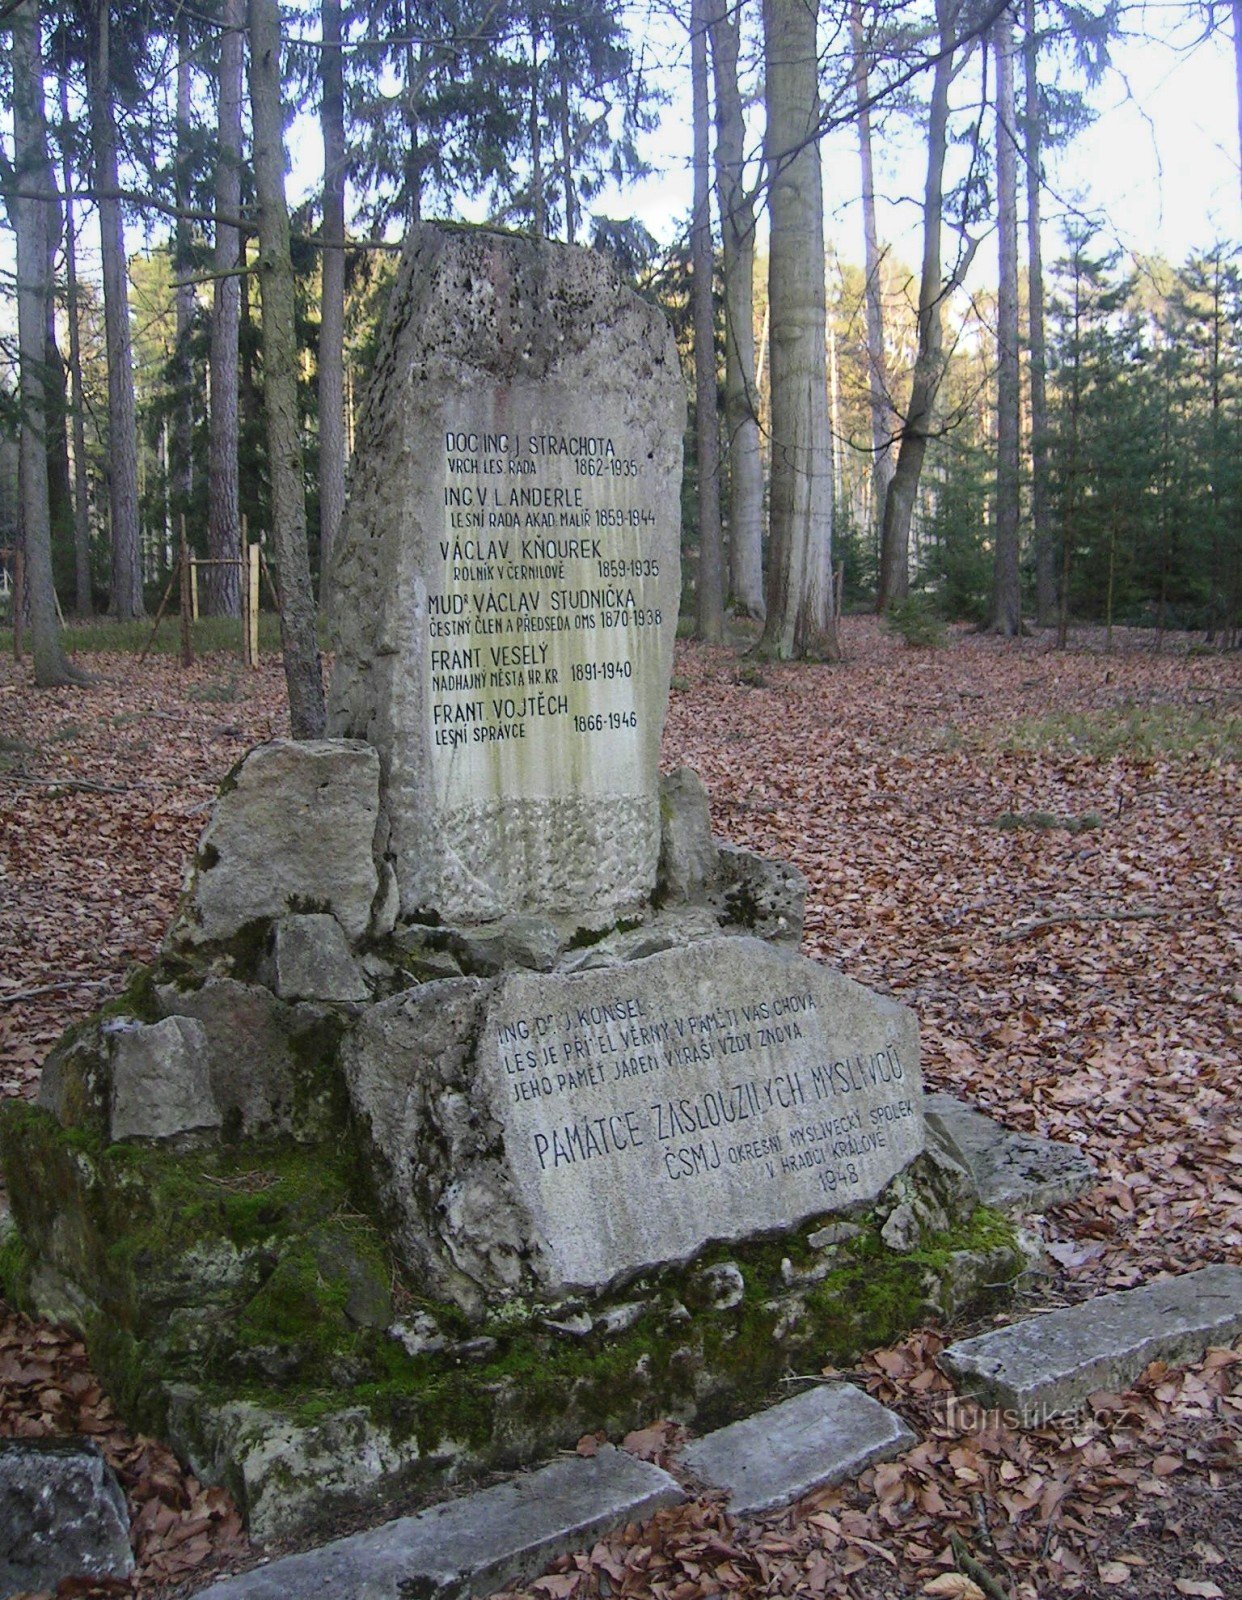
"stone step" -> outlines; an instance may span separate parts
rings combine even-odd
[[[606,1445],[592,1458],[562,1458],[539,1470],[313,1550],[283,1558],[202,1590],[196,1600],[398,1600],[414,1594],[421,1600],[446,1600],[493,1591],[517,1576],[533,1576],[558,1555],[581,1546],[626,1523],[640,1521],[686,1497],[668,1473]]]
[[[1136,1289],[1100,1296],[1079,1305],[1046,1313],[949,1346],[937,1361],[967,1395],[1016,1414],[1023,1426],[1035,1425],[1052,1416],[1076,1409],[1093,1391],[1124,1389],[1155,1359],[1182,1364],[1196,1360],[1210,1344],[1226,1344],[1242,1333],[1242,1268],[1218,1264]]]
[[[928,1126],[938,1132],[969,1171],[984,1205],[1021,1214],[1041,1212],[1072,1198],[1097,1182],[1096,1168],[1087,1156],[1074,1146],[1009,1130],[961,1100],[943,1092],[924,1095],[924,1111]]]
[[[703,1483],[729,1491],[729,1511],[737,1516],[758,1514],[790,1504],[816,1488],[844,1480],[916,1443],[915,1436],[898,1417],[855,1386],[840,1383],[817,1386],[773,1407],[692,1442],[683,1452],[682,1465]]]

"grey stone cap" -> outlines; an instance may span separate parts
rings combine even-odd
[[[946,1093],[933,1093],[924,1096],[924,1111],[929,1127],[939,1134],[972,1176],[982,1202],[990,1207],[1021,1213],[1039,1212],[1067,1201],[1095,1184],[1098,1172],[1090,1159],[1073,1145],[1008,1130],[968,1104]]]
[[[532,1575],[556,1556],[627,1522],[640,1521],[685,1497],[668,1473],[605,1445],[594,1458],[564,1457],[537,1471],[307,1552],[286,1557],[200,1591],[201,1600],[398,1600],[414,1594],[421,1600],[441,1600],[488,1592],[517,1575]]]
[[[1074,1409],[1096,1390],[1124,1389],[1156,1358],[1176,1363],[1196,1360],[1211,1343],[1228,1343],[1242,1332],[1242,1268],[1218,1264],[1132,1290],[1108,1294],[1014,1324],[949,1346],[937,1361],[967,1395],[1016,1413],[1023,1425],[1036,1425],[1052,1416]]]
[[[704,1483],[729,1491],[729,1510],[736,1515],[754,1515],[786,1506],[818,1487],[843,1481],[915,1444],[917,1438],[899,1417],[850,1383],[820,1384],[771,1408],[692,1442],[683,1453],[682,1465]]]

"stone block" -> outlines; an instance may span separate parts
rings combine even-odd
[[[702,900],[717,874],[718,850],[712,837],[708,793],[699,775],[687,767],[662,776],[660,783],[661,841],[657,890],[657,900],[663,904]]]
[[[332,915],[320,914],[287,914],[274,925],[271,958],[271,987],[282,1000],[317,1000],[333,1002],[358,1002],[369,998],[369,987],[359,964],[353,957],[341,926]]]
[[[605,1445],[592,1459],[566,1458],[528,1474],[302,1554],[287,1557],[200,1591],[200,1600],[341,1600],[347,1596],[365,1596],[367,1600],[464,1600],[465,1596],[487,1594],[510,1580],[532,1577],[559,1553],[589,1544],[621,1525],[640,1521],[685,1498],[677,1483],[664,1471]]]
[[[514,913],[553,915],[636,907],[654,888],[660,840],[658,766],[680,592],[680,476],[685,397],[675,343],[664,315],[625,286],[602,254],[490,230],[421,225],[411,231],[393,290],[359,427],[356,474],[331,582],[335,662],[328,707],[330,728],[374,743],[384,763],[384,852],[396,872],[403,919],[431,911],[452,925],[491,922]]]
[[[851,1384],[820,1385],[762,1412],[689,1443],[682,1454],[682,1465],[705,1484],[728,1491],[730,1512],[736,1516],[758,1515],[790,1504],[817,1488],[840,1482],[914,1445],[916,1437],[900,1418]]]
[[[1216,1264],[1183,1276],[1161,1280],[1137,1289],[1099,1296],[1078,1305],[1046,1313],[949,1346],[937,1361],[967,1395],[1015,1414],[1024,1425],[1038,1425],[1048,1417],[1074,1410],[1095,1390],[1123,1390],[1155,1359],[1174,1364],[1196,1360],[1210,1344],[1228,1344],[1242,1332],[1242,1268]]]
[[[360,740],[299,741],[280,739],[252,750],[225,783],[201,842],[189,888],[168,939],[173,946],[228,940],[256,919],[274,919],[292,911],[323,911],[334,915],[352,942],[367,932],[379,882],[373,851],[379,805],[379,759],[375,750]]]
[[[110,1129],[113,1140],[132,1138],[165,1139],[186,1133],[220,1127],[222,1118],[211,1091],[206,1033],[201,1024],[192,1018],[176,1016],[151,1025],[124,1021],[106,1026],[103,1032],[110,1056]]]
[[[0,1440],[0,1596],[56,1588],[62,1578],[127,1579],[135,1566],[129,1540],[129,1519],[124,1494],[97,1446],[87,1440]]]
[[[807,880],[793,864],[767,859],[741,847],[723,844],[719,848],[716,881],[711,898],[723,926],[742,928],[760,938],[798,946],[803,935]]]
[[[982,1203],[992,1208],[1021,1213],[1039,1213],[1072,1198],[1097,1182],[1096,1167],[1077,1147],[1008,1130],[974,1108],[946,1093],[926,1095],[924,1109],[930,1132],[934,1131],[970,1173]]]

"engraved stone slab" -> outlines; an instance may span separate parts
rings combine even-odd
[[[791,1504],[814,1489],[839,1482],[914,1445],[916,1438],[900,1417],[851,1384],[824,1384],[690,1443],[683,1454],[683,1465],[703,1482],[730,1492],[729,1510],[734,1516],[757,1515]]]
[[[597,1286],[651,1264],[688,1258],[705,1244],[794,1226],[808,1217],[873,1197],[924,1147],[917,1023],[910,1010],[788,950],[748,938],[709,939],[616,968],[559,976],[513,974],[498,985],[487,1011],[478,1047],[480,1091],[503,1130],[508,1180],[541,1248],[543,1274],[552,1285]]]
[[[510,913],[617,909],[639,902],[654,887],[659,846],[658,763],[679,597],[679,504],[684,392],[672,335],[662,316],[623,286],[598,253],[489,231],[424,225],[408,240],[361,426],[350,507],[332,578],[336,664],[330,696],[330,728],[368,741],[381,752],[387,847],[405,917],[432,909],[451,922],[489,921]]]

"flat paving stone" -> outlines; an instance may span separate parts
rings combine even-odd
[[[760,1514],[789,1504],[818,1487],[842,1481],[916,1443],[916,1437],[900,1418],[856,1387],[843,1383],[817,1386],[760,1413],[691,1442],[682,1454],[682,1465],[706,1484],[729,1491],[729,1510],[736,1515]]]
[[[1022,1426],[1038,1425],[1048,1417],[1075,1410],[1093,1391],[1126,1388],[1151,1361],[1186,1362],[1197,1359],[1209,1345],[1229,1343],[1242,1332],[1242,1268],[1215,1264],[1183,1276],[1104,1296],[1007,1326],[946,1348],[937,1360],[963,1392],[989,1405],[1016,1413]]]
[[[197,1600],[448,1600],[492,1591],[515,1577],[533,1575],[557,1555],[580,1546],[625,1523],[642,1520],[686,1496],[668,1473],[606,1445],[592,1458],[566,1458],[498,1485],[309,1551],[286,1557],[201,1590]]]
[[[928,1123],[947,1141],[969,1171],[983,1204],[994,1208],[1025,1213],[1040,1212],[1066,1201],[1094,1185],[1099,1175],[1092,1161],[1075,1146],[1009,1130],[964,1102],[946,1093],[924,1095],[924,1112]]]

